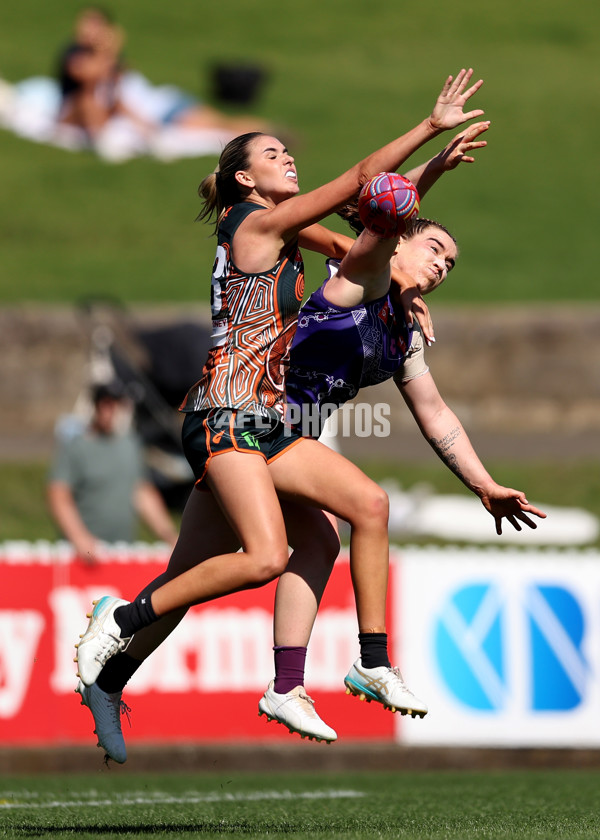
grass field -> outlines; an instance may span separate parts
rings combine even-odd
[[[24,777],[0,779],[0,837],[23,838],[50,836],[59,840],[77,835],[80,839],[124,837],[145,838],[244,836],[253,839],[272,837],[365,840],[369,838],[419,840],[475,840],[479,838],[522,840],[596,840],[600,834],[600,807],[599,776],[595,771],[554,771],[377,773],[237,775],[150,774],[130,777],[115,771],[86,776]]]
[[[526,486],[529,499],[541,506],[548,505],[583,508],[600,517],[600,471],[596,462],[531,463],[527,461],[515,462],[488,463],[489,469],[499,483],[520,488]],[[48,513],[45,500],[45,483],[48,465],[40,461],[23,463],[0,463],[0,486],[11,488],[4,502],[0,519],[0,541],[24,539],[31,540],[54,540],[58,535]],[[433,456],[431,461],[423,464],[370,461],[360,462],[359,466],[377,481],[394,479],[405,489],[424,483],[440,494],[470,494],[449,470],[445,469]],[[490,518],[490,542],[497,543],[492,522]],[[142,531],[141,537],[152,540],[152,535],[147,531]],[[422,537],[421,542],[432,541]],[[412,535],[409,542],[414,543]],[[600,539],[596,547],[600,547]]]
[[[600,51],[600,6],[591,0],[565,6],[560,0],[507,0],[502,4],[454,2],[451,13],[432,0],[417,4],[356,0],[307,0],[298,4],[228,0],[213,5],[189,0],[122,0],[113,6],[128,35],[126,56],[155,83],[174,83],[200,97],[211,98],[209,71],[214,61],[238,59],[261,62],[270,78],[256,110],[299,138],[293,143],[303,191],[317,186],[427,115],[446,75],[468,65],[486,81],[475,102],[492,121],[488,144],[475,166],[453,173],[425,200],[423,211],[447,224],[458,237],[462,253],[460,269],[435,301],[596,301],[599,294],[590,256],[595,252],[595,217],[600,176],[596,146],[600,115],[597,87],[597,57]],[[215,164],[213,157],[164,165],[147,159],[111,167],[92,156],[39,146],[0,131],[0,171],[4,200],[0,206],[3,269],[0,279],[0,303],[76,301],[85,294],[111,294],[128,302],[206,299],[214,246],[207,229],[195,225],[197,183]],[[0,12],[0,76],[12,82],[52,72],[57,51],[66,42],[80,0],[65,0],[49,9],[44,0],[4,3]],[[307,256],[307,286],[312,289],[323,279],[322,259]],[[426,155],[442,145],[433,142]]]

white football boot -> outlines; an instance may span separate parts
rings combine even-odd
[[[290,732],[301,734],[302,739],[306,737],[310,740],[324,741],[328,743],[337,740],[337,733],[321,720],[314,707],[314,701],[307,694],[303,686],[297,686],[291,691],[285,694],[276,693],[273,689],[274,682],[272,680],[258,704],[259,716],[265,715],[269,721],[273,720],[286,726]]]
[[[113,616],[116,609],[121,606],[129,604],[129,602],[110,596],[105,596],[93,603],[93,611],[86,616],[90,619],[86,632],[80,636],[81,641],[75,645],[77,652],[76,660],[78,667],[78,676],[86,686],[92,685],[96,680],[102,669],[108,660],[117,653],[126,649],[132,637],[122,638],[120,628]]]
[[[98,746],[103,748],[109,758],[121,764],[125,762],[127,758],[126,749],[121,727],[121,715],[125,714],[129,720],[130,707],[122,701],[122,692],[114,693],[107,693],[103,691],[95,684],[86,687],[80,679],[75,691],[81,695],[81,705],[87,706],[93,715],[95,726],[94,732],[98,739]]]
[[[360,657],[352,666],[344,681],[347,694],[352,694],[368,702],[375,701],[380,703],[387,709],[393,712],[399,711],[403,715],[408,714],[414,717],[424,717],[428,711],[427,705],[412,694],[405,684],[399,669],[390,667],[382,666],[374,668],[363,668]]]

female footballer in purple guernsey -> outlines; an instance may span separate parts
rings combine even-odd
[[[399,241],[382,240],[365,229],[341,263],[329,262],[329,277],[300,309],[296,334],[291,348],[287,390],[291,417],[313,435],[315,414],[330,411],[355,396],[360,389],[393,378],[423,434],[443,463],[477,496],[494,519],[497,533],[501,535],[503,518],[519,531],[522,523],[535,529],[531,515],[544,518],[545,514],[528,502],[523,492],[497,484],[483,466],[457,416],[443,401],[424,359],[423,338],[418,328],[407,328],[395,289],[390,287],[390,257],[397,269],[413,277],[423,295],[436,289],[455,266],[458,246],[448,230],[439,223],[419,218]],[[295,569],[288,569],[281,577],[277,589],[274,624],[276,641],[298,604],[305,605],[303,622],[311,623],[307,585]],[[380,700],[372,686],[375,679],[385,678],[385,668],[364,668],[364,661],[357,660],[344,680],[349,693]],[[276,681],[259,702],[259,710],[283,723],[290,716]],[[362,228],[355,205],[343,209],[356,231]],[[413,697],[412,707],[395,707],[421,717],[426,706]],[[294,675],[298,685],[305,685],[302,668]],[[317,591],[322,592],[327,581],[323,579]],[[330,517],[332,529],[336,522]]]
[[[282,364],[293,335],[292,317],[301,300],[303,283],[298,243],[334,257],[344,252],[342,239],[325,231],[316,223],[355,195],[363,182],[379,171],[396,169],[416,149],[440,131],[460,124],[482,111],[463,112],[463,106],[481,85],[481,81],[467,88],[472,71],[460,71],[455,81],[449,76],[430,117],[406,135],[388,145],[329,183],[301,197],[293,158],[276,138],[254,133],[231,142],[221,156],[219,170],[200,185],[205,202],[202,218],[217,212],[218,249],[213,276],[214,343],[202,378],[185,402],[184,445],[200,486],[206,485],[212,495],[193,492],[184,513],[180,536],[166,572],[130,603],[106,596],[95,604],[88,628],[77,648],[82,701],[91,708],[98,727],[95,703],[119,703],[119,689],[112,692],[107,680],[97,688],[94,682],[111,657],[127,648],[132,636],[164,619],[164,628],[175,626],[188,607],[245,588],[262,585],[290,569],[288,543],[303,548],[308,534],[324,533],[322,509],[351,523],[351,564],[359,629],[361,678],[375,672],[382,687],[376,699],[390,707],[426,713],[427,708],[410,693],[388,659],[385,620],[388,567],[387,498],[384,492],[347,460],[318,442],[290,432],[281,419],[284,398]],[[288,618],[299,634],[308,634],[329,569],[312,570],[304,576],[310,609],[294,604],[309,617]],[[150,637],[131,647],[137,665],[156,644]],[[336,734],[314,714],[314,736],[332,741]],[[124,744],[109,749],[103,733],[99,739],[116,760],[125,761]],[[277,710],[270,705],[262,711],[277,718]],[[289,517],[284,524],[280,497]],[[298,699],[310,706],[307,696],[298,692]],[[314,532],[311,528],[307,511],[314,517]],[[272,691],[275,704],[283,696]]]

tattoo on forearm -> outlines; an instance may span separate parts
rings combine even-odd
[[[440,439],[434,438],[430,438],[430,443],[441,458],[453,444],[456,439],[460,436],[460,428],[456,425],[450,432]]]
[[[454,443],[461,436],[461,430],[458,426],[453,428],[450,432],[440,439],[429,437],[430,444],[440,458],[448,467],[463,483],[468,484],[461,470],[455,455],[450,451]]]

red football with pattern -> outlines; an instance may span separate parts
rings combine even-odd
[[[407,223],[418,215],[420,202],[417,190],[411,181],[394,172],[385,172],[377,175],[367,182],[360,191],[358,202],[358,208],[360,219],[367,229],[383,238],[392,238],[406,231]]]

